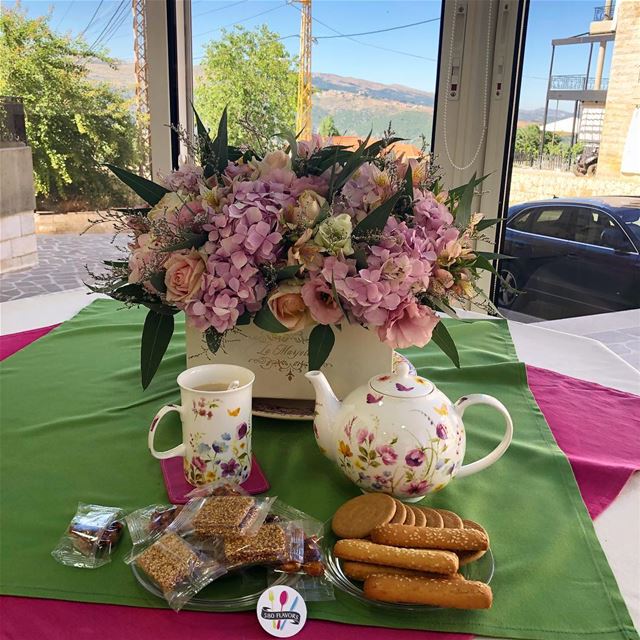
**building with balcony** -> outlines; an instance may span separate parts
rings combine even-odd
[[[552,50],[541,142],[541,152],[545,133],[549,128],[549,105],[553,102],[569,101],[574,103],[570,144],[579,142],[600,148],[598,172],[608,175],[618,175],[622,173],[640,173],[640,161],[637,157],[624,164],[625,146],[636,152],[629,140],[637,138],[635,147],[640,139],[640,131],[635,130],[640,124],[633,125],[633,121],[640,122],[640,116],[633,117],[640,106],[640,3],[633,0],[618,0],[617,5],[610,1],[594,9],[594,18],[587,33],[571,37],[551,40]],[[557,47],[589,45],[589,52],[585,62],[584,74],[554,75],[554,64]],[[603,77],[605,55],[609,43],[614,45],[609,77]]]

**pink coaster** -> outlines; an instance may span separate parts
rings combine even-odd
[[[195,488],[185,480],[183,469],[183,457],[175,457],[160,461],[163,476],[168,496],[171,503],[176,504],[184,504],[189,500],[185,495]],[[252,495],[263,493],[269,489],[270,485],[263,472],[256,458],[252,454],[252,464],[250,476],[241,486]]]

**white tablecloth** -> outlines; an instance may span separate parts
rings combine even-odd
[[[508,321],[515,348],[521,361],[539,367],[627,392],[640,394],[640,373],[602,344],[594,340],[528,324]],[[616,578],[635,625],[640,628],[640,474],[634,474],[612,505],[595,522],[595,530]],[[5,335],[66,321],[98,296],[86,294],[83,288],[69,291],[24,299],[0,304],[0,334]],[[488,318],[476,313],[464,312],[465,317]]]

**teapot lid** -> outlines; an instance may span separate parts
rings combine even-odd
[[[377,392],[386,395],[401,398],[413,398],[425,396],[432,392],[434,388],[434,384],[425,378],[411,373],[409,364],[406,362],[400,362],[396,367],[393,373],[374,376],[369,380],[369,384],[372,389]]]

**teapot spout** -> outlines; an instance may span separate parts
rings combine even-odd
[[[336,459],[336,441],[334,435],[336,427],[336,419],[341,408],[341,403],[336,396],[324,374],[320,371],[309,371],[304,375],[311,383],[314,388],[316,396],[314,426],[314,431],[316,439],[321,450],[326,456],[335,461]]]

